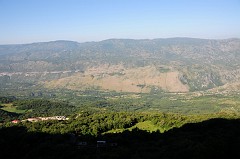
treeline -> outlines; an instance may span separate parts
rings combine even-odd
[[[65,121],[47,121],[31,123],[32,122],[23,122],[19,125],[26,127],[28,131],[35,132],[35,131],[39,132],[43,132],[53,134],[66,134],[70,133],[75,134],[79,136],[93,136],[95,137],[100,136],[105,133],[114,130],[119,130],[124,131],[130,128],[134,128],[135,125],[142,122],[149,121],[154,125],[160,129],[156,130],[163,132],[171,129],[175,127],[180,127],[187,123],[194,123],[206,120],[213,118],[226,118],[235,119],[240,117],[236,114],[228,114],[222,113],[220,114],[202,115],[186,116],[178,114],[164,113],[147,113],[119,112],[118,113],[112,112],[104,112],[96,113],[82,112],[78,114],[71,115],[69,120]]]
[[[116,129],[120,129],[124,130],[133,126],[140,122],[151,120],[155,125],[155,123],[167,130],[173,127],[178,126],[184,123],[183,118],[179,115],[168,114],[162,113],[155,114],[149,113],[138,113],[120,112],[116,113],[112,112],[98,113],[93,113],[83,112],[77,115],[73,115],[69,121],[64,121],[60,122],[54,121],[42,122],[31,124],[33,123],[21,123],[25,126],[31,131],[37,131],[51,133],[55,134],[58,133],[64,134],[67,133],[73,133],[82,136],[98,136],[108,131]]]

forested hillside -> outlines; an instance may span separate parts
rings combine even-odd
[[[177,114],[153,113],[128,113],[124,112],[118,113],[102,113],[98,114],[86,112],[82,112],[71,117],[69,121],[58,121],[28,122],[24,122],[17,124],[5,124],[0,127],[0,147],[2,151],[1,155],[10,158],[64,158],[68,157],[75,158],[129,158],[133,159],[138,158],[177,158],[181,157],[188,158],[238,158],[240,155],[238,150],[240,145],[239,134],[240,127],[239,116],[235,114],[212,114],[206,115],[184,116]],[[18,147],[15,149],[12,147]]]

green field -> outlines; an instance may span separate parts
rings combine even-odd
[[[1,106],[4,106],[0,109],[10,112],[15,113],[22,114],[26,112],[25,110],[18,110],[15,106],[14,107],[12,103],[7,103],[9,104],[1,104]]]
[[[128,129],[131,130],[137,128],[141,130],[144,130],[150,132],[154,132],[159,130],[160,132],[164,132],[164,128],[157,126],[156,125],[151,122],[153,121],[142,121],[144,122],[140,122],[138,123],[134,126]]]

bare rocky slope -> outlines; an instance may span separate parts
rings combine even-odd
[[[79,43],[71,41],[57,41],[17,45],[0,45],[0,87],[6,89],[13,87],[30,87],[34,85],[40,84],[48,88],[87,89],[96,89],[117,91],[130,92],[156,92],[160,91],[173,92],[184,92],[213,89],[225,85],[226,87],[232,83],[238,83],[240,80],[240,39],[211,40],[207,39],[181,38],[170,38],[168,39],[138,40],[126,39],[111,39],[98,42]]]

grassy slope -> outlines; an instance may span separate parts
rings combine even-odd
[[[25,110],[20,110],[16,109],[15,105],[14,107],[12,103],[7,103],[9,104],[2,104],[0,105],[4,107],[0,108],[1,109],[9,112],[21,114],[21,113],[25,113]]]
[[[131,130],[135,128],[137,128],[141,130],[145,130],[149,132],[153,132],[159,130],[161,132],[165,131],[164,130],[164,128],[154,125],[151,121],[143,121],[145,122],[140,122],[138,123],[134,126],[128,129]]]

